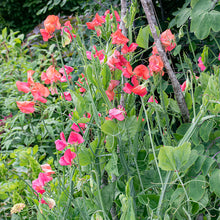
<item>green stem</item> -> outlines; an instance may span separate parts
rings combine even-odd
[[[98,175],[96,171],[91,171],[95,173],[97,182],[97,187],[99,199],[101,205],[102,211],[105,217],[104,219],[106,219],[110,220],[108,216],[105,211],[102,198],[100,189],[100,185],[98,179],[99,179]]]
[[[218,42],[212,32],[210,32],[210,34],[216,43],[217,46],[219,51],[220,51],[220,46]]]
[[[193,54],[194,60],[196,63],[197,68],[200,74],[201,71],[198,65],[198,64],[195,54],[191,41],[189,34],[188,28],[186,27],[187,32],[187,36],[191,49]]]
[[[163,182],[162,178],[158,164],[156,155],[154,146],[151,134],[151,130],[148,117],[145,107],[142,96],[141,98],[142,104],[144,111],[147,123],[148,130],[151,144],[154,158],[156,165],[158,173],[162,186],[163,188]]]

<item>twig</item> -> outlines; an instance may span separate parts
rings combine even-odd
[[[160,39],[157,34],[155,26],[157,24],[156,21],[155,15],[153,9],[153,5],[151,0],[141,0],[142,5],[148,21],[154,40],[155,43],[159,54],[163,62],[168,74],[171,81],[176,99],[182,115],[184,122],[188,122],[189,120],[189,112],[179,83],[169,63],[169,61],[165,52],[161,44]]]

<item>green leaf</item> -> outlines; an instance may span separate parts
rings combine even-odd
[[[118,133],[118,127],[116,123],[110,120],[106,120],[101,126],[102,133],[103,131],[104,133],[112,136],[116,136]]]
[[[71,92],[71,97],[72,95],[73,102],[75,106],[77,111],[81,117],[82,117],[86,110],[86,105],[85,100],[81,95],[76,93],[77,92]]]
[[[105,64],[101,72],[102,78],[102,83],[105,90],[107,90],[109,85],[109,83],[111,79],[111,72],[107,64]]]
[[[159,163],[159,167],[161,167],[161,169],[169,171],[173,171],[177,169],[178,170],[187,163],[190,157],[191,151],[190,143],[187,142],[180,146],[175,148],[170,146],[165,146],[160,148],[160,151],[158,157]]]
[[[192,15],[197,14],[198,12],[200,13],[202,11],[209,11],[207,10],[211,9],[212,5],[212,1],[210,0],[197,0],[196,4],[195,5],[195,0],[194,0],[193,4]]]
[[[35,155],[38,151],[38,145],[35,145],[33,148],[33,155]]]
[[[122,209],[122,214],[120,220],[136,220],[135,214],[134,211],[133,202],[133,198],[131,197],[127,197],[122,194],[119,197],[119,198],[121,202],[122,206],[121,211]]]
[[[116,148],[117,144],[117,138],[113,136],[109,135],[107,135],[106,138],[106,145],[105,146],[109,153],[110,151],[110,153]]]
[[[219,185],[220,181],[220,169],[218,169],[214,171],[211,176],[209,181],[210,183],[210,187],[211,191],[213,191],[219,198],[220,196],[220,189]]]
[[[5,27],[2,31],[2,36],[5,40],[7,36],[7,27]]]
[[[90,164],[92,161],[92,157],[90,151],[89,153],[89,149],[82,149],[84,150],[80,150],[79,154],[78,152],[79,163],[81,166],[85,166]]]
[[[142,48],[147,49],[149,45],[149,35],[153,36],[152,35],[151,30],[150,31],[150,27],[148,24],[147,26],[142,29],[142,28],[140,29],[137,37],[136,42],[140,48],[141,46]],[[160,31],[158,27],[156,26],[155,25],[158,37],[160,35]]]
[[[199,176],[195,179],[191,180],[189,183],[188,189],[189,193],[188,194],[190,198],[195,201],[199,201],[203,196],[205,192],[205,189],[206,181],[204,176],[201,175]]]
[[[149,47],[149,36],[151,31],[150,30],[149,24],[148,26],[147,26],[142,29],[142,28],[140,29],[137,37],[136,42],[138,45],[138,46],[143,48],[146,49]]]
[[[184,8],[186,9],[182,9],[178,15],[176,16],[177,28],[178,28],[184,24],[187,20],[191,14],[191,9],[189,8]]]
[[[97,86],[97,82],[94,80],[93,73],[94,71],[91,65],[88,65],[86,68],[86,76],[89,84],[95,84],[93,85]]]
[[[176,148],[174,148],[173,153],[174,158],[176,165],[176,169],[178,170],[187,163],[190,157],[191,151],[191,143],[185,142],[184,144]]]
[[[209,157],[207,157],[202,166],[201,170],[204,176],[206,176],[208,173],[210,169],[215,162],[215,160]]]
[[[194,7],[199,0],[191,0],[191,3],[190,4],[192,8]]]
[[[208,142],[210,134],[213,128],[214,122],[212,120],[209,120],[205,121],[202,125],[199,130],[199,134],[202,139],[204,142]]]
[[[119,176],[117,162],[118,164],[118,157],[116,153],[115,152],[114,150],[112,153],[112,156],[106,166],[105,169],[108,173],[110,175],[114,174],[115,176]]]
[[[184,171],[185,171],[193,165],[197,159],[198,158],[198,154],[196,150],[192,150],[190,156],[190,157],[187,163],[179,170]]]
[[[192,98],[190,93],[186,92],[185,95],[185,99],[187,106],[188,109],[190,110],[192,107]]]
[[[150,195],[145,194],[143,195],[138,195],[138,199],[141,204],[149,206],[147,205],[149,205],[151,209],[153,209],[157,208],[159,200],[159,196],[158,195],[154,195],[150,194]]]
[[[173,150],[174,148],[170,146],[163,146],[165,147],[161,147],[160,150],[158,157],[159,163],[159,167],[164,170],[169,171],[174,171],[176,168],[175,161],[173,155]]]
[[[114,199],[115,183],[111,183],[101,189],[101,193],[104,207],[106,211],[109,211],[112,206],[113,199]]]

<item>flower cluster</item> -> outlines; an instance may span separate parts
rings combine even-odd
[[[61,151],[66,148],[69,144],[72,145],[77,145],[83,143],[84,141],[83,137],[78,133],[76,132],[71,131],[71,132],[69,136],[68,141],[66,141],[65,137],[63,132],[60,133],[60,139],[59,139],[55,141],[56,149],[60,151]],[[64,154],[65,155],[61,157],[59,161],[60,165],[63,166],[72,165],[72,160],[76,157],[76,153],[71,151],[70,149],[67,149]]]
[[[45,173],[39,173],[39,175],[37,179],[33,181],[32,182],[32,188],[37,192],[41,194],[43,194],[45,191],[44,187],[46,183],[50,182],[53,178],[50,176],[55,173],[51,168],[49,164],[45,164],[41,166],[41,167],[44,172]]]
[[[25,208],[25,204],[23,203],[18,203],[14,205],[11,209],[11,214],[18,213],[19,213]]]
[[[45,193],[45,189],[44,188],[46,184],[46,183],[50,182],[53,178],[50,176],[56,172],[52,170],[49,164],[43,164],[45,165],[41,165],[42,171],[45,173],[39,173],[39,175],[37,179],[33,181],[32,182],[32,188],[38,193],[43,194]],[[51,210],[55,205],[55,201],[53,199],[45,197],[46,198],[41,198],[41,200],[39,202],[43,204],[47,204]]]
[[[19,91],[21,91],[25,93],[27,93],[31,92],[32,96],[33,94],[34,101],[23,101],[25,102],[18,101],[16,102],[18,107],[21,111],[21,112],[29,114],[29,113],[33,113],[35,110],[34,106],[35,104],[34,100],[35,101],[39,101],[43,103],[46,103],[47,101],[44,97],[48,97],[50,93],[48,88],[46,87],[42,84],[34,81],[32,77],[32,75],[36,72],[32,70],[28,70],[30,71],[27,71],[27,78],[28,78],[27,82],[22,82],[18,81],[17,80],[16,85]]]
[[[69,20],[64,23],[64,26],[61,26],[59,19],[59,17],[54,15],[50,15],[45,19],[44,24],[45,29],[40,29],[40,32],[42,36],[44,41],[47,41],[53,37],[54,35],[55,30],[60,30],[61,28],[61,35],[65,36],[64,37],[64,46],[70,43],[71,42],[73,37],[74,37],[75,39],[76,35],[70,33],[70,29],[72,31],[73,28],[72,27]]]

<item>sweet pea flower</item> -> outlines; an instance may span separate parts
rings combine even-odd
[[[127,113],[122,109],[118,109],[114,108],[109,110],[109,115],[111,118],[112,119],[116,119],[120,121],[123,121],[125,117],[124,115]]]
[[[106,21],[104,19],[100,17],[98,13],[96,13],[95,17],[92,22],[87,22],[86,24],[88,29],[95,30],[95,27],[102,26],[102,22],[103,23]]]
[[[113,54],[109,57],[108,58],[107,63],[111,71],[114,71],[116,69],[122,70],[123,72],[123,66],[127,66],[126,65],[128,61],[125,59],[123,55],[121,55],[119,51],[115,50]]]
[[[40,179],[35,179],[37,180],[32,181],[32,188],[37,192],[41,194],[42,194],[46,191],[45,190],[43,187],[45,186],[41,185],[41,184],[39,180]]]
[[[52,84],[53,82],[57,83],[56,82],[61,80],[61,76],[59,72],[57,71],[53,65],[52,65],[45,71],[47,72],[43,72],[41,75],[41,80],[45,82],[45,84]]]
[[[45,29],[40,29],[40,33],[42,34],[44,42],[45,41],[49,41],[47,40],[53,37],[53,33],[55,30],[56,29],[60,29],[61,27],[61,25],[59,21],[59,17],[54,15],[50,15],[45,19],[44,24]]]
[[[41,200],[39,202],[42,204],[47,204],[48,205],[51,210],[56,204],[54,200],[50,198],[45,198],[45,201],[42,197]]]
[[[175,37],[171,32],[169,28],[168,30],[164,31],[161,35],[160,39],[162,44],[165,49],[165,51],[169,51],[173,50],[176,46],[175,39]]]
[[[164,65],[162,60],[160,56],[154,55],[153,55],[149,57],[149,68],[151,73],[156,73],[154,74],[161,73],[163,76],[164,74],[163,69]]]
[[[18,89],[18,91],[23,91],[21,92],[27,93],[31,91],[29,83],[26,82],[16,81],[16,85]]]
[[[80,144],[84,142],[84,141],[83,137],[79,134],[75,132],[71,131],[70,135],[68,139],[68,143],[73,144]]]
[[[68,79],[69,80],[71,80],[72,76],[68,75],[75,69],[73,67],[64,65],[65,70],[65,72],[63,68],[61,68],[59,69],[59,73],[63,74],[62,75],[61,79],[59,80],[62,82],[67,82],[67,80],[66,75],[67,73]],[[65,73],[66,71],[66,74]]]
[[[130,43],[132,44],[128,47],[125,43],[121,50],[122,53],[125,54],[135,51],[138,45],[139,44],[134,43]]]
[[[117,80],[111,80],[108,88],[106,91],[106,94],[111,102],[112,100],[113,102],[115,94],[114,91],[113,91],[116,86],[119,85],[120,82]]]
[[[55,170],[54,172],[49,164],[44,164],[40,166],[42,167],[41,168],[44,173],[48,176],[52,175],[50,174],[55,174]]]
[[[133,93],[138,95],[142,97],[146,95],[147,93],[146,87],[142,85],[139,85],[134,88],[132,90]]]
[[[152,97],[154,96],[151,96],[148,100],[148,102],[154,102],[158,104],[158,101],[157,100]]]
[[[123,77],[130,78],[134,73],[132,71],[132,67],[129,62],[127,62],[126,66],[127,67],[123,69],[122,74],[125,76]]]
[[[84,130],[86,128],[86,123],[78,123],[79,127],[77,125],[76,123],[73,123],[73,125],[71,126],[71,129],[73,129],[74,131],[76,131],[76,132],[80,132],[80,128],[81,128],[81,130]],[[80,128],[79,128],[80,127]]]
[[[199,57],[198,62],[199,62],[198,66],[200,67],[201,71],[204,71],[206,68],[202,61],[202,57]]]
[[[35,102],[31,101],[26,101],[22,102],[20,101],[16,101],[18,107],[21,111],[22,112],[28,114],[32,113],[35,111],[34,104],[35,106]]]
[[[65,92],[62,94],[61,92],[61,96],[63,99],[63,95],[64,93],[65,100],[70,101],[72,101],[72,98],[70,92]]]
[[[76,157],[76,153],[75,152],[71,152],[71,150],[69,149],[67,149],[64,154],[65,155],[61,157],[59,161],[59,162],[61,166],[65,166],[70,165],[71,167],[72,163],[72,160]]]
[[[123,45],[125,44],[130,40],[122,34],[121,29],[117,29],[117,31],[112,34],[111,33],[112,40],[112,44]]]
[[[187,85],[187,81],[186,81],[181,85],[180,86],[182,91],[185,91]]]
[[[134,72],[136,75],[146,80],[150,78],[151,76],[149,70],[146,66],[141,64],[142,65],[137,65],[139,66],[135,67]]]
[[[46,186],[44,185],[53,179],[53,178],[49,176],[45,173],[39,173],[39,175],[37,179],[33,181],[32,182],[32,188],[38,192],[38,193],[43,194],[45,191],[43,187]]]
[[[219,52],[218,60],[220,61],[220,54]]]
[[[60,139],[59,139],[55,141],[56,149],[60,151],[62,151],[67,145],[68,147],[68,142],[67,144],[64,134],[64,132],[61,132],[60,135]]]

